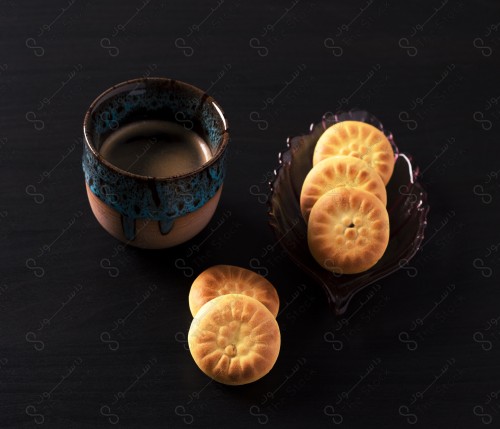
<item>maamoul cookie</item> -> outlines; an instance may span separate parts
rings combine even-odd
[[[382,131],[373,126],[363,122],[355,121],[343,121],[330,126],[320,137],[316,145],[313,157],[313,165],[317,164],[324,159],[331,156],[340,155],[347,155],[359,158],[368,163],[381,177],[386,186],[393,172],[395,159],[393,150],[389,141]]]
[[[188,335],[188,342],[190,351],[198,367],[207,375],[217,381],[225,384],[236,385],[246,384],[258,380],[269,372],[275,364],[279,353],[281,340],[279,328],[275,318],[265,306],[256,299],[240,294],[228,294],[217,297],[203,305],[192,322]]]
[[[342,274],[353,274],[362,272],[372,267],[381,258],[385,251],[389,240],[389,219],[387,211],[382,202],[371,193],[354,188],[338,188],[320,197],[311,210],[308,226],[308,243],[312,256],[321,266],[330,271]]]
[[[315,203],[321,196],[329,191],[339,187],[358,188],[372,193],[386,205],[387,197],[385,186],[380,176],[363,160],[350,156],[333,156],[325,159],[314,166],[305,179],[301,190],[300,203],[302,215],[307,223],[310,211]]]
[[[269,311],[276,317],[278,313],[279,305],[279,299],[277,291],[270,282],[260,275],[252,271],[239,267],[228,265],[217,265],[209,268],[201,273],[194,281],[191,287],[189,295],[189,305],[193,318],[202,306],[207,302],[221,295],[230,294],[242,294],[252,297],[256,299],[266,306]]]

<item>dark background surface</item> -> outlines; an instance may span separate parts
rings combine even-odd
[[[498,211],[500,198],[498,134],[500,114],[498,75],[500,52],[499,6],[497,2],[431,1],[405,5],[397,1],[309,2],[245,2],[240,0],[164,2],[28,2],[5,0],[0,9],[0,167],[2,173],[0,215],[1,256],[0,311],[0,427],[70,428],[123,427],[388,427],[500,427],[500,316]],[[371,111],[392,131],[401,150],[411,154],[421,168],[431,207],[424,247],[406,267],[379,282],[381,289],[365,304],[370,288],[359,293],[352,301],[342,326],[329,309],[322,289],[290,262],[278,245],[270,256],[258,259],[264,247],[275,242],[266,217],[267,184],[288,136],[304,133],[324,112],[357,107]],[[108,87],[123,80],[147,75],[173,77],[205,89],[220,102],[231,124],[231,155],[222,199],[210,227],[226,215],[228,219],[214,234],[207,229],[187,244],[165,251],[124,250],[97,224],[88,205],[81,168],[82,117],[91,100]],[[278,319],[283,334],[279,361],[268,376],[248,386],[228,387],[210,381],[196,366],[187,349],[186,337],[191,319],[187,299],[191,280],[204,269],[222,262],[255,269],[274,283],[280,295],[283,310]],[[283,87],[298,67],[306,67],[289,87]],[[276,97],[272,109],[262,110],[265,98]],[[199,254],[186,256],[193,243],[201,245]],[[436,304],[447,289],[453,290],[443,302]],[[114,330],[116,320],[126,318],[124,325]],[[137,306],[148,289],[152,295]],[[79,71],[63,86],[72,70]],[[442,72],[453,69],[441,82]]]

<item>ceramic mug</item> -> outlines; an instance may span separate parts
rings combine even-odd
[[[142,78],[127,81],[116,85],[99,95],[90,106],[85,116],[83,127],[84,134],[83,167],[87,193],[91,208],[98,221],[111,235],[128,244],[144,248],[166,248],[185,242],[200,232],[208,223],[212,217],[219,201],[225,175],[229,137],[227,122],[221,109],[212,97],[190,84],[167,78]],[[103,157],[99,151],[105,139],[122,126],[145,119],[164,120],[178,123],[197,133],[209,146],[213,156],[198,168],[187,173],[171,177],[152,177],[135,174],[117,167]]]

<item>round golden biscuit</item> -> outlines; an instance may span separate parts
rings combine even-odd
[[[275,364],[279,353],[281,340],[279,328],[275,318],[264,305],[254,298],[239,294],[228,294],[217,297],[203,305],[192,322],[188,335],[188,343],[191,354],[199,368],[207,375],[217,381],[225,384],[236,385],[246,384],[258,380],[269,372]]]
[[[271,313],[276,317],[279,309],[279,299],[277,291],[270,282],[260,275],[250,270],[235,266],[227,265],[217,265],[211,267],[204,271],[194,280],[189,293],[189,305],[193,318],[202,306],[207,302],[219,296],[233,293],[246,295],[256,299],[266,306]]]
[[[393,149],[389,141],[382,131],[373,126],[363,122],[355,121],[343,121],[330,126],[319,138],[314,151],[313,158],[313,165],[317,164],[324,159],[331,156],[342,155],[352,156],[361,159],[371,166],[381,177],[386,186],[392,174],[395,162]]]
[[[319,198],[311,211],[308,226],[308,243],[311,254],[318,263],[327,270],[341,274],[353,274],[365,271],[372,267],[383,256],[389,241],[389,219],[387,211],[382,202],[371,193],[354,188],[337,188]]]
[[[314,166],[305,179],[302,188],[300,198],[300,203],[302,215],[307,223],[312,207],[321,196],[329,191],[340,187],[357,188],[370,192],[380,199],[385,206],[387,199],[386,189],[380,176],[364,161],[358,158],[347,156],[333,156],[323,160]]]

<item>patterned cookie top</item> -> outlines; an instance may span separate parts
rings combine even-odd
[[[389,141],[382,131],[373,126],[363,122],[355,121],[344,121],[335,124],[328,128],[320,137],[316,145],[313,157],[313,165],[317,164],[324,159],[331,156],[340,155],[352,156],[361,159],[370,165],[381,177],[386,186],[393,172],[395,159],[393,150]]]
[[[345,274],[353,274],[365,271],[373,266],[382,257],[389,242],[389,219],[387,211],[382,202],[371,193],[354,188],[338,188],[320,197],[312,209],[309,217],[308,230],[308,242],[311,253],[317,262],[326,269],[336,273]]]
[[[279,299],[277,291],[270,282],[260,275],[250,270],[235,266],[227,265],[217,265],[209,268],[201,273],[194,281],[191,287],[189,295],[189,305],[193,318],[202,306],[207,302],[219,296],[232,293],[241,294],[255,298],[267,307],[270,312],[276,317],[279,309]]]
[[[364,161],[358,158],[347,156],[333,156],[323,160],[314,166],[305,179],[302,188],[300,200],[302,214],[307,223],[312,207],[323,194],[340,187],[357,188],[370,192],[380,199],[385,206],[387,200],[386,189],[380,176]]]
[[[269,372],[276,362],[280,347],[280,333],[278,325],[274,317],[265,306],[255,299],[241,294],[228,294],[216,298],[206,303],[198,312],[191,325],[188,336],[188,342],[191,353],[196,363],[205,374],[217,381],[226,384],[237,385],[249,383],[258,380]]]

